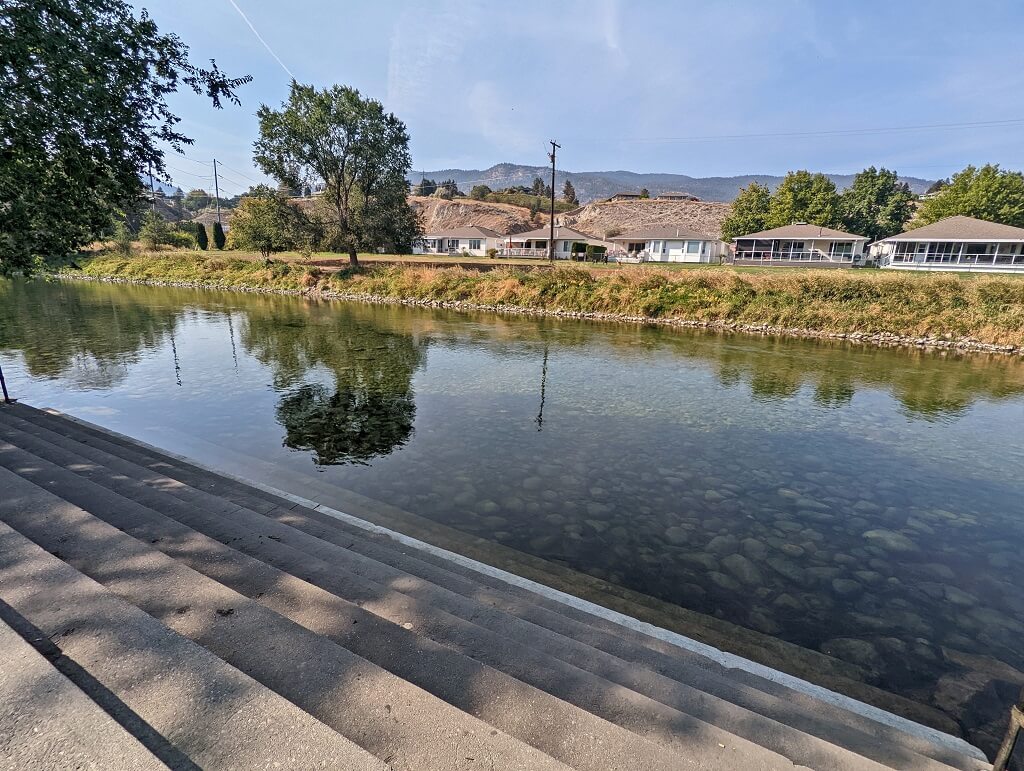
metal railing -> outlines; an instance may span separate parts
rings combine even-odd
[[[734,258],[738,260],[747,260],[763,262],[817,262],[850,263],[854,261],[854,254],[830,255],[820,251],[802,251],[798,252],[763,250],[755,250],[753,251],[736,251]]]

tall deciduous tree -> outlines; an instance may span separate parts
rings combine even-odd
[[[137,14],[127,0],[4,0],[0,5],[0,206],[0,272],[28,269],[36,257],[65,254],[97,238],[110,227],[115,211],[132,209],[140,194],[140,173],[164,174],[162,142],[177,150],[192,141],[176,129],[177,120],[166,99],[183,86],[210,97],[217,108],[225,101],[238,102],[234,91],[251,78],[227,78],[212,61],[210,70],[189,63],[187,46],[173,34],[162,34],[144,10]]]
[[[264,172],[295,187],[307,182],[323,181],[325,187],[322,200],[329,204],[336,216],[338,237],[349,254],[351,265],[358,266],[358,249],[390,245],[407,252],[418,229],[417,221],[407,202],[408,186],[406,180],[411,164],[406,127],[396,116],[385,112],[380,102],[362,97],[356,89],[340,85],[321,90],[292,81],[289,100],[277,111],[263,104],[259,110],[260,137],[255,143],[254,159]]]
[[[896,172],[885,169],[877,169],[872,166],[858,173],[849,187],[840,196],[840,208],[844,228],[852,233],[865,236],[874,241],[899,233],[912,214],[914,196],[907,184],[900,182]]]
[[[941,188],[936,195],[923,201],[912,224],[916,226],[928,224],[949,216],[964,215],[1024,228],[1024,173],[1000,169],[998,165],[989,164],[979,168],[970,165],[952,177],[949,183]]]
[[[842,225],[839,196],[834,183],[824,174],[817,173],[813,174],[805,170],[789,172],[772,195],[769,210],[768,227],[780,227],[799,222],[834,228]]]
[[[724,240],[731,241],[737,237],[763,230],[768,227],[771,198],[771,192],[767,187],[756,182],[751,182],[749,186],[741,190],[733,202],[731,211],[722,224],[722,236]]]

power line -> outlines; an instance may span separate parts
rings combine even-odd
[[[887,127],[840,129],[813,131],[711,135],[680,137],[658,137],[623,139],[624,142],[648,143],[678,143],[712,141],[744,139],[789,138],[827,136],[853,136],[933,130],[948,130],[995,127],[1006,127],[1024,124],[1024,118],[956,123],[929,124]]]
[[[227,169],[252,182],[255,184],[265,184],[262,182],[258,181],[235,169],[227,166],[221,162],[218,163],[219,167]]]

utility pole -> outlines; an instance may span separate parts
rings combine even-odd
[[[151,192],[151,200],[152,210],[155,215],[156,212],[156,199],[155,194],[154,179],[152,171],[152,162],[149,162],[149,173]]]
[[[217,215],[217,219],[218,225],[221,225],[221,216],[219,198],[219,188],[217,170],[217,162],[215,157],[213,160],[213,165],[215,188],[215,196]]]
[[[548,258],[552,263],[554,259],[554,240],[555,228],[554,224],[555,202],[555,173],[556,149],[560,149],[560,145],[557,144],[555,140],[550,140],[551,150],[549,156],[551,163],[551,193],[550,204],[549,239]]]

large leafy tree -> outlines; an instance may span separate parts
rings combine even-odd
[[[767,187],[756,182],[751,182],[749,186],[741,190],[733,202],[731,211],[722,224],[722,236],[724,240],[731,241],[737,237],[763,230],[768,227],[769,210],[771,202],[771,192]]]
[[[293,81],[288,101],[277,111],[263,104],[259,110],[260,137],[254,144],[254,159],[263,171],[293,187],[299,187],[306,183],[321,182],[325,185],[321,200],[330,207],[335,217],[336,240],[348,253],[353,267],[358,265],[358,250],[382,247],[408,252],[418,229],[418,223],[407,201],[407,176],[411,166],[408,135],[404,123],[392,114],[385,112],[380,102],[362,97],[356,89],[338,85],[321,91]]]
[[[858,173],[849,187],[840,196],[840,209],[844,227],[850,232],[868,237],[873,241],[899,233],[912,214],[914,196],[907,184],[900,182],[896,172],[885,169],[877,169],[872,166]]]
[[[208,96],[217,108],[225,101],[238,102],[234,91],[251,78],[227,78],[211,60],[210,70],[190,64],[187,46],[173,34],[161,33],[145,11],[136,14],[126,0],[1,0],[0,11],[0,272],[30,269],[35,258],[68,253],[98,237],[111,226],[113,213],[131,208],[139,199],[141,172],[164,176],[162,143],[179,150],[191,140],[175,128],[178,120],[167,103],[167,97],[183,86]]]
[[[285,196],[265,185],[258,185],[243,197],[232,218],[229,239],[230,246],[237,249],[257,251],[266,259],[272,253],[294,248],[301,243],[304,228],[302,215],[296,207],[290,204]]]
[[[1000,169],[998,165],[989,164],[979,168],[970,165],[957,174],[932,197],[922,201],[912,225],[917,226],[929,224],[943,218],[955,215],[964,215],[1024,228],[1024,173]]]
[[[771,198],[768,221],[769,227],[780,227],[798,222],[802,222],[828,227],[839,227],[842,223],[840,212],[840,200],[834,183],[824,174],[801,170],[788,173],[775,191]]]

